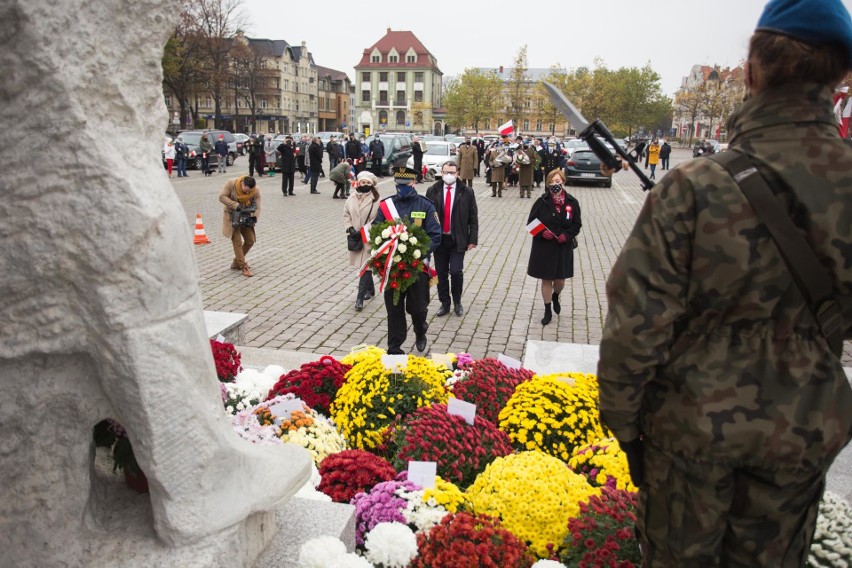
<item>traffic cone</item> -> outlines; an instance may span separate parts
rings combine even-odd
[[[210,244],[210,242],[206,234],[203,223],[202,218],[200,212],[196,217],[194,240],[193,242],[197,245]]]

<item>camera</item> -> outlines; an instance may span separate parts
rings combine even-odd
[[[258,219],[254,215],[257,209],[256,205],[246,206],[238,206],[231,214],[231,220],[233,228],[244,227],[254,227]]]

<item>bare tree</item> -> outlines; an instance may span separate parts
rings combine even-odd
[[[510,117],[514,121],[516,133],[519,131],[520,125],[526,113],[526,105],[530,98],[529,89],[530,81],[527,75],[527,46],[525,45],[519,49],[515,58],[511,73],[506,85],[506,93],[507,105]]]
[[[165,47],[162,62],[164,92],[171,93],[177,101],[180,107],[179,118],[181,125],[189,122],[191,111],[191,105],[202,85],[201,67],[202,63],[199,56],[198,44],[192,35],[189,17],[186,11],[181,11],[180,21],[174,30]]]

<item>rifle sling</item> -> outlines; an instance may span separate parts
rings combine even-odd
[[[730,150],[707,157],[725,168],[747,198],[758,219],[767,229],[778,248],[794,280],[827,340],[831,350],[836,356],[841,356],[843,344],[841,312],[838,303],[834,300],[832,281],[827,270],[819,261],[814,251],[775,196],[765,178],[746,155],[736,150]]]

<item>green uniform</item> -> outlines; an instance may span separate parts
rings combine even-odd
[[[825,472],[852,435],[852,393],[839,359],[831,353],[768,231],[758,223],[748,201],[722,166],[708,159],[695,159],[671,171],[651,192],[607,282],[609,312],[602,339],[599,368],[601,417],[619,440],[630,441],[644,435],[646,483],[641,490],[639,528],[647,563],[654,566],[799,566],[806,554]],[[747,153],[757,164],[831,276],[843,316],[844,338],[852,334],[852,146],[838,137],[829,89],[806,83],[763,92],[749,99],[728,123],[730,145]]]

